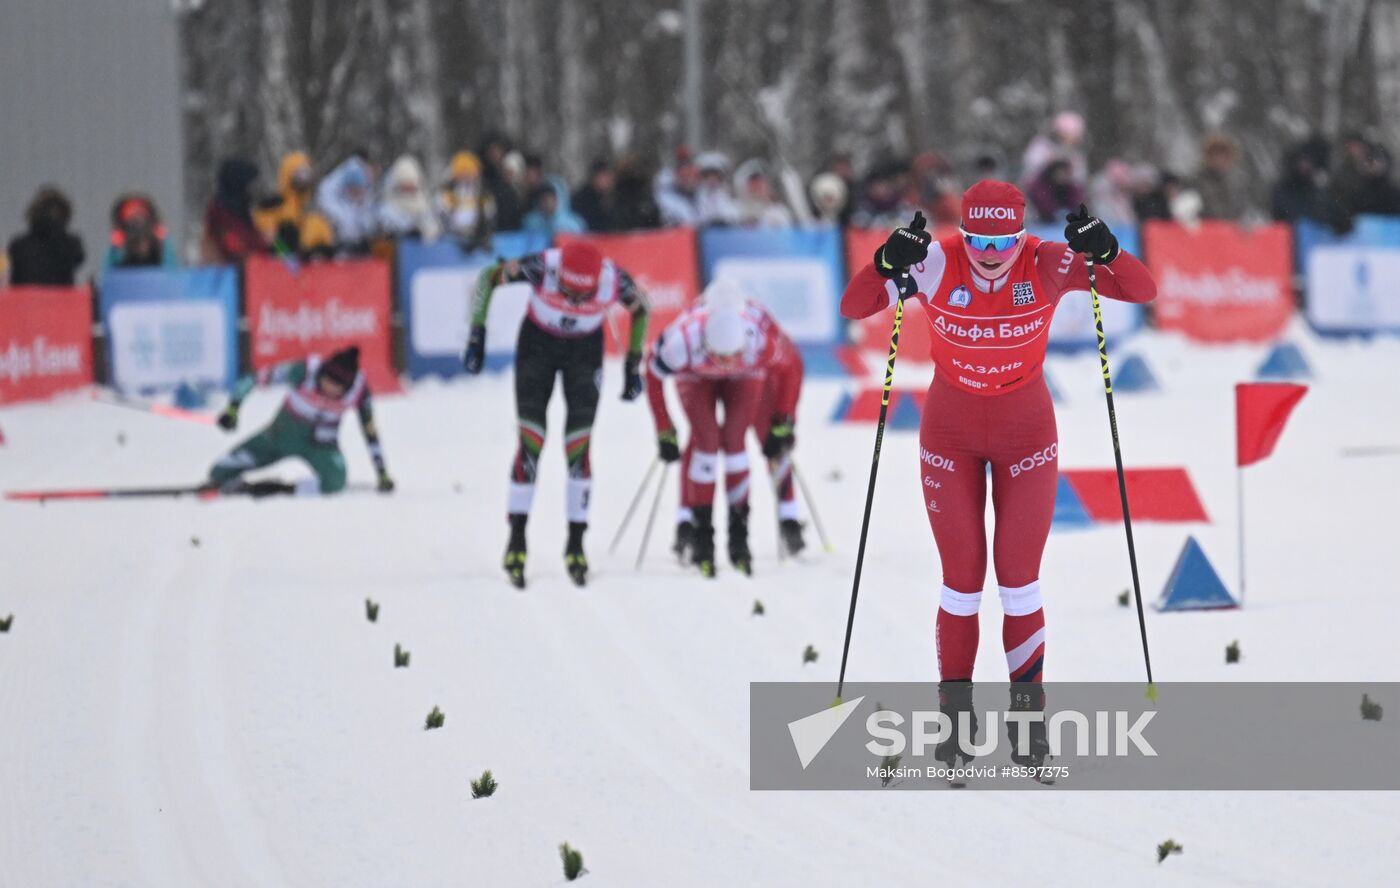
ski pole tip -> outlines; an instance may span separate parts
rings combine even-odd
[[[842,703],[842,697],[838,694],[829,708],[834,708],[839,707]]]
[[[1145,694],[1145,698],[1155,703],[1158,698],[1158,691],[1155,682],[1148,682]]]

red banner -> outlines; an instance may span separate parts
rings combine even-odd
[[[901,328],[899,353],[914,361],[929,361],[931,352],[931,336],[929,324],[919,303],[907,300]],[[875,252],[889,236],[890,231],[881,229],[847,229],[846,236],[847,278],[852,277],[871,261]],[[887,356],[894,310],[890,308],[862,321],[856,333],[856,345],[873,353]],[[944,227],[933,231],[935,240],[948,235],[957,229]]]
[[[647,296],[651,305],[647,339],[649,345],[665,327],[695,302],[699,289],[696,235],[692,228],[676,228],[667,230],[621,234],[558,235],[555,243],[562,245],[571,241],[586,241],[630,275]],[[604,329],[608,354],[618,354],[624,351],[629,337],[630,321],[623,312],[614,311]]]
[[[1294,311],[1292,291],[1292,237],[1290,227],[1279,223],[1246,229],[1229,222],[1207,221],[1192,229],[1172,222],[1150,221],[1144,225],[1143,237],[1148,263],[1158,285],[1158,297],[1153,304],[1158,328],[1181,331],[1194,340],[1205,342],[1268,341],[1281,334]]]
[[[91,347],[92,297],[87,287],[44,287],[22,286],[0,291],[0,404],[45,398],[61,392],[88,385],[93,382]]]
[[[391,297],[389,265],[379,259],[365,259],[303,265],[294,270],[287,262],[271,257],[251,257],[245,264],[245,291],[252,365],[258,369],[313,354],[327,355],[352,343],[361,346],[361,366],[373,391],[399,391],[400,385],[391,363],[390,338]]]

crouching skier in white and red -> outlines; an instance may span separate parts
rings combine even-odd
[[[604,348],[602,327],[607,313],[617,303],[632,312],[630,337],[624,372],[623,401],[635,400],[644,389],[639,369],[649,313],[645,295],[628,274],[586,243],[572,243],[513,261],[503,261],[481,271],[473,302],[471,334],[463,360],[468,373],[480,373],[484,363],[487,313],[495,287],[505,283],[526,282],[532,287],[527,314],[520,326],[515,355],[515,390],[519,443],[511,468],[508,504],[510,535],[503,565],[514,587],[525,588],[526,526],[534,494],[538,460],[545,441],[547,408],[557,376],[561,376],[566,409],[564,444],[568,466],[566,497],[568,528],[565,562],[569,576],[580,587],[586,583],[588,565],[582,541],[588,522],[591,491],[590,439],[600,393]]]
[[[659,458],[670,463],[682,458],[677,433],[666,406],[663,379],[674,375],[678,395],[690,427],[682,470],[682,504],[676,550],[709,577],[716,576],[713,508],[717,481],[722,465],[728,506],[728,553],[731,564],[747,575],[753,571],[748,536],[750,468],[745,435],[762,414],[767,371],[776,353],[775,337],[782,335],[764,309],[746,300],[741,290],[726,281],[716,281],[702,294],[701,303],[678,317],[659,336],[647,366],[647,389],[658,436]]]
[[[1051,318],[1062,296],[1089,297],[1088,260],[1094,263],[1099,294],[1112,299],[1142,303],[1155,298],[1156,286],[1144,264],[1120,248],[1108,227],[1081,207],[1067,218],[1066,242],[1043,241],[1024,232],[1024,195],[1009,183],[983,180],[963,195],[961,232],[933,242],[920,213],[909,227],[897,229],[847,286],[840,309],[847,318],[866,318],[894,304],[902,291],[923,304],[930,326],[935,375],[926,397],[920,433],[920,463],[926,510],[942,563],[943,581],[935,635],[944,711],[973,720],[970,684],[978,643],[978,616],[988,559],[985,517],[987,491],[986,468],[990,464],[995,525],[992,554],[1004,616],[1002,638],[1012,685],[1012,709],[1043,709],[1042,677],[1045,649],[1045,625],[1040,578],[1041,559],[1052,523],[1058,474],[1058,439],[1053,405],[1042,372]],[[1031,724],[1029,756],[1016,756],[1017,763],[1039,765],[1047,751],[1043,722]],[[934,754],[952,765],[960,753],[955,743],[938,746]]]
[[[225,491],[261,496],[283,493],[336,493],[346,488],[345,458],[337,443],[342,415],[355,409],[377,474],[379,492],[391,492],[395,485],[388,472],[373,415],[368,383],[359,368],[359,348],[353,345],[323,360],[315,354],[304,360],[279,364],[240,379],[217,422],[226,432],[236,429],[241,404],[254,387],[285,383],[290,389],[280,410],[270,424],[219,460],[210,470],[208,486]],[[249,483],[241,480],[244,473],[290,457],[300,458],[309,465],[316,477],[296,485],[270,480]]]
[[[712,284],[703,295],[699,305],[708,305],[710,299],[742,306],[743,311],[757,326],[769,350],[763,361],[763,384],[758,404],[752,412],[752,426],[761,446],[778,500],[780,544],[790,554],[795,555],[805,548],[793,472],[792,451],[795,445],[795,415],[804,373],[801,352],[771,315],[761,304],[747,298],[741,289],[722,279]],[[696,527],[692,500],[696,488],[688,479],[693,439],[682,454],[680,485],[680,505],[677,511],[676,537],[672,549],[682,563],[695,563],[694,554]]]

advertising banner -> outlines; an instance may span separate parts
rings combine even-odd
[[[1159,288],[1154,308],[1158,328],[1179,331],[1199,342],[1268,341],[1280,336],[1293,313],[1291,231],[1287,225],[1275,224],[1246,229],[1228,222],[1206,221],[1192,229],[1172,222],[1148,221],[1144,233],[1148,261]]]
[[[0,290],[0,404],[45,398],[61,392],[91,384],[93,380],[91,337],[91,294],[87,287],[49,287],[22,286]]]
[[[1400,332],[1400,247],[1325,246],[1314,249],[1308,264],[1306,313],[1308,321],[1320,332],[1337,334],[1387,332]]]
[[[278,258],[252,257],[245,264],[245,293],[252,365],[258,369],[313,354],[327,355],[352,343],[361,347],[361,368],[376,391],[396,391],[400,388],[390,358],[390,272],[387,263],[373,258],[303,265],[294,269]]]
[[[755,299],[764,304],[794,341],[804,345],[840,342],[844,326],[839,314],[839,299],[845,283],[843,264],[844,247],[841,230],[832,226],[779,229],[706,229],[701,236],[701,251],[705,283],[720,275],[730,276]]]
[[[221,266],[186,269],[165,268],[111,269],[104,275],[99,301],[107,333],[107,350],[112,384],[121,391],[143,393],[175,388],[183,383],[200,388],[230,388],[236,379],[238,358],[236,332],[238,273],[234,267]]]

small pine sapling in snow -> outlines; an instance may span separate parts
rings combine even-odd
[[[560,854],[566,880],[573,881],[588,871],[584,869],[582,856],[579,850],[572,848],[567,842],[560,845]]]
[[[409,666],[410,658],[410,652],[401,648],[400,644],[396,643],[394,650],[394,664],[395,668],[405,668]]]
[[[765,608],[760,600],[755,599],[752,611],[752,615],[757,616],[761,616],[766,613]]]
[[[366,615],[369,622],[377,622],[377,618],[379,610],[379,604],[366,597],[365,603]]]
[[[1228,664],[1239,662],[1241,654],[1239,641],[1235,640],[1225,648],[1225,662]]]
[[[818,653],[813,645],[809,644],[804,651],[803,656],[803,664],[806,665],[806,664],[816,662],[818,658]]]
[[[487,768],[479,779],[471,781],[472,798],[491,797],[497,789],[498,784],[491,771]]]
[[[191,546],[197,548],[201,546],[201,541],[199,537],[191,535],[190,542]]]
[[[1383,707],[1379,704],[1369,698],[1369,695],[1363,693],[1363,698],[1361,704],[1361,715],[1364,720],[1381,721],[1383,713]]]
[[[445,722],[445,715],[436,704],[426,718],[425,730],[441,728]]]
[[[9,632],[15,615],[11,614],[10,615],[0,620],[0,632]]]
[[[1130,591],[1125,589],[1124,591],[1120,593],[1117,599],[1119,606],[1125,607],[1129,606],[1130,596]]]
[[[1171,838],[1157,845],[1158,864],[1162,863],[1170,854],[1179,854],[1184,851],[1184,847]]]

